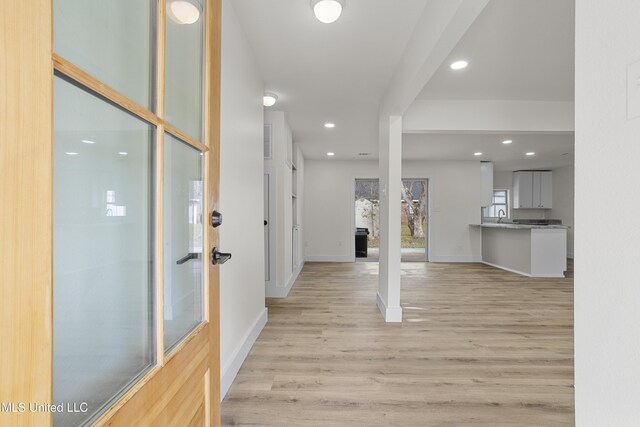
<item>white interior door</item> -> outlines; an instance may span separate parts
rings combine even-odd
[[[265,172],[264,177],[264,228],[264,242],[265,264],[265,285],[270,285],[272,282],[273,273],[272,275],[271,262],[270,239],[271,235],[270,230],[272,226],[270,214],[270,174]]]

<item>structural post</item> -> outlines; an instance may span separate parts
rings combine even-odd
[[[377,304],[386,322],[402,322],[402,310],[400,306],[400,272],[401,250],[401,211],[400,207],[401,195],[402,160],[402,116],[390,116],[380,119],[379,171],[380,175],[380,243],[379,270],[379,283],[377,295]]]

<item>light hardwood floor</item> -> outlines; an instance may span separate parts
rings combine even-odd
[[[283,300],[268,299],[269,321],[243,366],[222,405],[222,425],[319,426],[410,426],[513,425],[549,426],[574,425],[573,353],[573,283],[571,267],[567,279],[530,279],[480,264],[446,264],[402,263],[402,300],[404,323],[385,324],[376,306],[377,263],[307,263],[288,298]]]

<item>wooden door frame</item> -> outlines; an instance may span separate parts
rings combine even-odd
[[[0,55],[5,63],[0,69],[0,173],[0,195],[3,208],[0,212],[0,305],[2,356],[0,367],[0,402],[13,404],[17,412],[0,412],[0,424],[21,425],[52,425],[52,413],[21,411],[21,404],[52,403],[53,345],[53,73],[62,74],[156,127],[155,150],[155,181],[163,183],[163,137],[166,132],[205,153],[205,205],[209,215],[217,207],[219,175],[220,77],[221,45],[221,0],[205,0],[204,138],[202,143],[164,120],[164,66],[156,67],[156,92],[158,100],[153,113],[101,82],[53,52],[53,0],[31,0],[27,2],[0,2]],[[156,365],[96,421],[95,425],[117,425],[119,420],[127,420],[127,414],[149,414],[150,419],[165,406],[171,377],[198,371],[204,375],[205,418],[207,425],[219,426],[219,268],[205,261],[204,290],[205,296],[204,321],[165,358],[163,338],[163,204],[162,185],[155,185],[155,299]],[[156,0],[158,41],[156,53],[157,63],[164,64],[166,0]],[[204,248],[207,252],[219,242],[218,233],[207,219]]]

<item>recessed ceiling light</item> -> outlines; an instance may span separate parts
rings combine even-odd
[[[450,65],[451,69],[456,70],[460,70],[465,68],[468,66],[468,62],[463,60],[459,60],[461,61],[456,61],[454,62]]]
[[[197,6],[190,1],[180,0],[175,0],[170,2],[167,11],[168,16],[175,22],[182,25],[185,24],[192,24],[198,21],[200,16],[200,12]]]
[[[534,156],[535,154],[535,152],[527,152],[526,155],[529,156]]]
[[[324,126],[326,128],[335,128],[335,124],[333,123],[325,123]]]
[[[80,153],[74,152],[67,152],[64,154],[71,156],[75,156],[79,154]]]
[[[263,105],[266,107],[270,107],[276,104],[278,97],[276,94],[272,93],[265,93],[263,97]]]
[[[504,145],[510,144],[514,141],[511,140],[506,140],[502,141],[502,144],[506,144]]]
[[[95,144],[95,141],[89,140],[82,140],[83,143],[90,144]]]
[[[313,9],[315,15],[318,20],[323,23],[332,23],[336,21],[341,15],[344,6],[345,0],[311,0],[311,5]]]
[[[128,153],[126,152],[118,152],[118,154],[124,156],[128,155]]]
[[[327,156],[335,156],[335,153],[333,152],[327,152]]]
[[[476,152],[475,151],[474,156],[481,156],[484,154],[481,152]]]

